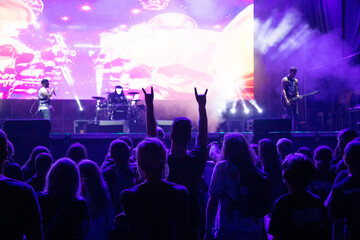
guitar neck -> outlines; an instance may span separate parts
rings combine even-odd
[[[300,96],[305,97],[317,94],[319,93],[319,89],[318,91],[316,91],[302,95]],[[291,101],[295,101],[299,99],[299,97],[294,97],[296,98],[292,98]]]
[[[305,97],[313,95],[317,93],[318,92],[314,92],[310,93],[302,95],[302,97]]]

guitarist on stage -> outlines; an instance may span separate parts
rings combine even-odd
[[[284,108],[285,112],[284,118],[288,118],[292,119],[292,130],[295,131],[298,129],[298,108],[296,100],[292,102],[291,99],[295,98],[300,99],[303,97],[299,95],[298,86],[298,81],[295,77],[295,76],[297,72],[297,68],[293,66],[292,66],[288,75],[282,79],[282,104]]]

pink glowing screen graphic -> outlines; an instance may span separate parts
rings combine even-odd
[[[124,1],[108,0],[90,1],[86,4],[75,1],[70,1],[22,0],[1,0],[0,5],[0,99],[36,99],[41,79],[46,78],[50,80],[50,86],[56,89],[56,99],[89,99],[93,96],[105,96],[119,84],[123,87],[125,94],[132,92],[141,92],[141,88],[153,87],[159,100],[193,99],[193,87],[211,90],[215,97],[226,99],[253,99],[254,93],[253,75],[254,70],[253,37],[253,2],[248,0],[210,0],[187,5],[185,0],[172,0],[167,2],[163,9],[146,8],[137,0],[129,0],[126,6],[116,4]],[[210,4],[205,7],[200,4]]]

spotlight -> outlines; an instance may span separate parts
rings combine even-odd
[[[82,7],[81,5],[81,10],[86,12],[91,10],[92,9],[91,6],[87,5],[83,5]]]
[[[131,12],[134,14],[139,14],[141,12],[140,9],[134,8],[136,9],[132,9]]]
[[[245,108],[244,111],[245,114],[249,114],[249,112],[250,112],[248,108]]]
[[[263,111],[260,107],[258,110],[259,113],[262,113]]]
[[[69,19],[69,17],[65,16],[61,17],[61,20],[64,21],[68,21]]]
[[[233,114],[237,113],[236,112],[236,109],[234,108],[233,108],[229,111]]]

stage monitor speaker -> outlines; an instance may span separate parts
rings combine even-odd
[[[100,121],[99,122],[99,133],[129,133],[129,127],[127,121],[123,120],[102,120]]]
[[[164,131],[165,133],[169,133],[171,132],[171,128],[173,121],[174,120],[157,120],[157,125],[161,127]]]
[[[44,146],[50,149],[50,138],[51,124],[49,120],[4,120],[4,130],[7,134],[8,138],[14,146],[15,150],[15,155],[14,157],[18,162],[21,165],[26,161],[35,146]]]
[[[91,123],[90,122],[89,120],[75,120],[74,123],[74,133],[78,133],[83,134],[88,132],[87,129],[87,125]]]
[[[246,125],[246,129],[248,132],[252,132],[255,134],[265,133],[274,132],[291,132],[292,128],[292,126],[291,119],[250,119],[252,120],[248,120]]]
[[[243,132],[244,128],[244,121],[242,120],[227,120],[225,121],[219,125],[217,131],[220,132]]]

